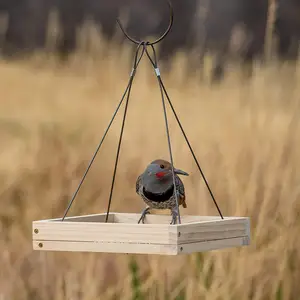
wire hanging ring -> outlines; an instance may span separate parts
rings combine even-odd
[[[174,18],[173,8],[171,3],[170,0],[166,0],[167,3],[169,7],[170,12],[170,16],[169,23],[168,27],[161,37],[160,37],[156,40],[152,42],[147,41],[149,42],[138,41],[133,38],[127,33],[119,19],[117,19],[117,22],[121,30],[126,37],[127,39],[136,44],[139,45],[139,44],[154,45],[158,43],[164,39],[169,33],[172,27]]]

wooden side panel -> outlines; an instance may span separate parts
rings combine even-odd
[[[102,214],[95,214],[79,216],[66,217],[64,220],[64,222],[105,222],[106,218],[106,214],[104,213],[100,213]],[[43,222],[62,222],[62,218],[57,218],[53,219],[49,219],[45,220],[34,221],[34,223]],[[108,219],[108,223],[113,223],[114,221],[114,213],[110,213]]]
[[[177,244],[177,238],[176,227],[172,227],[167,225],[149,224],[127,224],[105,223],[69,222],[55,222],[33,222],[33,240],[64,241],[97,242],[141,243],[150,244]]]
[[[224,239],[218,240],[214,240],[202,242],[185,244],[180,245],[178,250],[178,254],[186,254],[198,252],[202,252],[214,250],[219,250],[232,247],[237,247],[249,245],[249,241],[248,237],[237,237],[235,238]]]
[[[113,220],[117,223],[131,223],[136,224],[140,218],[141,214],[131,213],[114,213],[115,219]],[[161,214],[150,214],[146,216],[145,220],[145,224],[170,224],[171,220],[171,215],[169,214],[165,215]],[[220,220],[222,219],[218,216],[200,216],[185,215],[181,216],[181,223],[183,224],[197,222],[202,222],[216,220]]]
[[[43,251],[57,251],[80,252],[93,252],[116,253],[121,253],[150,254],[173,255],[177,255],[177,245],[148,244],[124,243],[107,243],[85,242],[80,242],[50,241],[37,241],[33,241],[33,249]]]
[[[240,218],[231,220],[229,219],[209,221],[200,223],[186,224],[178,225],[177,229],[178,231],[178,244],[183,244],[201,242],[215,240],[219,240],[231,238],[242,237],[248,236],[250,231],[249,226],[249,218]]]
[[[89,215],[79,216],[75,217],[65,218],[65,221],[72,222],[96,222],[105,223],[106,219],[106,214],[95,214],[93,215]],[[110,213],[108,217],[108,223],[114,223],[114,214],[112,214]]]
[[[109,214],[108,223],[128,223],[137,224],[138,221],[142,213],[118,213],[112,212]],[[106,217],[106,213],[102,213],[98,214],[93,214],[89,215],[77,216],[66,217],[64,221],[73,222],[105,222]],[[220,216],[200,216],[186,215],[182,215],[181,220],[182,224],[193,223],[197,222],[216,221],[221,220]],[[155,213],[147,215],[146,218],[145,223],[152,224],[170,224],[171,220],[171,214],[156,214],[156,210]],[[34,222],[49,222],[58,221],[58,222],[62,221],[62,218],[57,218],[53,219],[41,220]],[[238,219],[238,217],[225,217],[224,220],[231,220]]]

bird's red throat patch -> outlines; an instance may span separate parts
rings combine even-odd
[[[157,178],[161,178],[165,176],[166,172],[161,172],[163,171],[159,172],[155,174]]]

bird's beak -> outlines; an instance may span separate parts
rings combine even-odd
[[[189,176],[189,174],[179,169],[174,169],[175,174],[184,175],[185,176]]]

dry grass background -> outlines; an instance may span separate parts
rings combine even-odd
[[[67,204],[81,177],[127,84],[128,71],[121,62],[126,61],[126,53],[117,57],[113,52],[110,57],[102,61],[76,58],[67,66],[59,68],[53,59],[40,57],[35,60],[0,64],[0,88],[1,92],[0,129],[1,142],[0,169],[1,186],[0,191],[0,299],[75,299],[89,300],[94,299],[231,299],[298,299],[300,290],[300,238],[300,143],[299,112],[300,76],[296,73],[293,77],[287,67],[280,68],[274,63],[263,69],[257,67],[253,78],[248,81],[242,79],[237,69],[232,69],[227,79],[219,86],[212,87],[196,78],[183,81],[181,71],[183,65],[181,58],[174,62],[174,71],[164,80],[168,91],[207,178],[224,214],[251,217],[252,242],[250,246],[178,257],[142,256],[78,253],[41,253],[32,251],[31,224],[33,220],[62,216]],[[160,97],[154,76],[145,58],[138,72],[132,91],[112,206],[112,211],[129,212],[140,212],[144,206],[135,193],[135,180],[149,161],[158,157],[169,158]],[[119,114],[71,210],[71,215],[104,212],[107,204],[121,119]],[[181,210],[181,214],[217,215],[216,211],[174,119],[169,113],[175,165],[191,173],[185,180],[188,208]],[[138,265],[138,274],[134,275],[133,257]],[[138,276],[133,285],[132,276]]]

